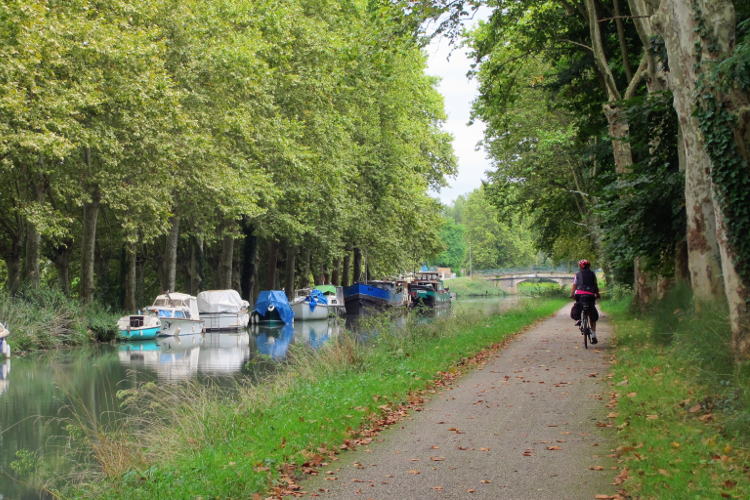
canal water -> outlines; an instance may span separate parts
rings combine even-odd
[[[60,461],[68,435],[65,429],[74,414],[96,420],[101,426],[109,425],[121,415],[116,392],[150,381],[161,384],[175,383],[189,379],[214,383],[244,375],[258,375],[251,372],[255,366],[266,367],[266,363],[247,363],[255,358],[282,360],[291,344],[302,343],[318,348],[341,334],[353,322],[325,321],[298,322],[288,327],[255,327],[248,331],[229,333],[209,333],[178,338],[167,337],[149,341],[88,346],[0,360],[0,500],[49,498],[44,486],[26,472],[40,463],[48,464]],[[450,308],[439,310],[432,314],[454,314],[457,310],[486,315],[504,311],[516,303],[517,298],[460,299]]]

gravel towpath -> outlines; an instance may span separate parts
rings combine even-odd
[[[328,499],[593,499],[596,495],[613,494],[614,460],[608,456],[611,452],[612,429],[598,426],[608,421],[606,403],[608,399],[606,377],[610,355],[610,326],[604,314],[598,328],[600,343],[585,351],[581,337],[569,318],[569,305],[555,315],[518,336],[483,367],[465,376],[451,388],[436,395],[423,409],[382,434],[368,446],[344,454],[318,475],[300,483],[308,495]]]

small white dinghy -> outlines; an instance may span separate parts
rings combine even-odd
[[[243,300],[238,292],[230,289],[231,290],[212,290],[200,292],[197,296],[197,302],[200,316],[204,323],[205,331],[236,330],[247,328],[249,320],[249,309],[250,305],[248,301]]]

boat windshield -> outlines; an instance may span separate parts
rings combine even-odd
[[[156,299],[153,305],[159,307],[157,306],[164,307],[188,307],[188,305],[185,301],[181,300],[171,300],[164,298]]]
[[[164,309],[159,309],[157,310],[159,318],[186,318],[185,312],[180,310]]]

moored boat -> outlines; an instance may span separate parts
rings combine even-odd
[[[391,300],[392,300],[391,293],[388,289],[373,285],[368,282],[364,283],[360,282],[344,288],[344,295],[346,310],[347,314],[357,314],[368,309],[382,309],[388,307]]]
[[[260,292],[252,315],[254,322],[282,322],[288,324],[293,323],[295,316],[284,291],[276,290],[266,290]]]
[[[211,290],[200,292],[197,296],[197,301],[200,317],[204,322],[204,331],[233,330],[239,330],[247,327],[249,320],[249,302],[243,300],[238,292],[234,290]]]
[[[160,336],[174,336],[198,334],[202,333],[204,325],[198,310],[196,297],[184,293],[168,292],[157,297],[152,305],[147,310],[149,314],[160,319],[162,326]]]
[[[149,314],[145,315],[141,314],[135,314],[122,317],[118,320],[118,338],[122,340],[151,340],[156,338],[159,334],[161,330],[161,320],[157,317]]]
[[[302,289],[296,291],[296,296],[292,302],[292,308],[295,319],[304,321],[311,320],[316,320],[327,319],[329,315],[328,299],[324,293],[317,289]]]
[[[434,307],[444,305],[450,305],[452,297],[451,292],[443,287],[441,282],[437,277],[437,273],[419,273],[414,281],[409,284],[408,288],[412,306],[419,306]]]

